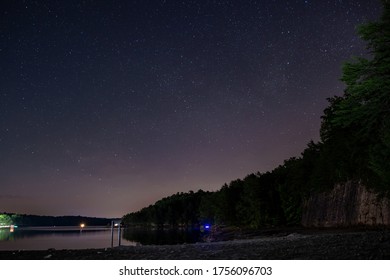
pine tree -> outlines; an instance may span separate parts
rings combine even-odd
[[[330,98],[330,106],[326,109],[321,129],[321,138],[325,145],[331,148],[335,162],[338,160],[339,172],[346,173],[348,177],[362,176],[378,185],[390,188],[390,0],[383,0],[383,6],[384,10],[381,19],[377,22],[369,23],[359,27],[358,32],[363,40],[367,41],[367,48],[370,53],[370,58],[357,58],[353,61],[344,63],[342,81],[346,82],[345,96]]]

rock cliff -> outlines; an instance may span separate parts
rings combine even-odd
[[[357,182],[349,182],[342,184],[338,184],[330,191],[311,195],[308,200],[305,201],[303,206],[302,225],[310,227],[333,227],[363,225],[390,225],[390,202],[388,198],[380,196],[368,189],[363,185]]]

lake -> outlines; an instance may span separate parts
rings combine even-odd
[[[45,250],[50,248],[61,249],[77,249],[100,248],[106,248],[111,247],[111,229],[104,227],[86,227],[81,230],[80,227],[32,227],[28,228],[15,228],[13,232],[8,229],[0,229],[0,250]],[[169,244],[195,243],[202,240],[202,232],[193,230],[161,230],[139,229],[123,229],[121,236],[121,245],[132,246],[139,245],[160,244],[158,245]],[[114,229],[114,246],[118,246],[118,230]]]

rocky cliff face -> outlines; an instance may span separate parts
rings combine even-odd
[[[350,226],[359,225],[390,225],[390,203],[389,199],[382,197],[371,191],[361,184],[356,182],[349,182],[337,185],[329,192],[314,194],[304,203],[303,208],[302,223],[304,226],[327,227]]]

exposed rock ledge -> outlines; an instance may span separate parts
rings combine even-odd
[[[345,226],[368,225],[373,226],[390,225],[390,202],[388,198],[380,196],[359,183],[350,181],[349,182],[337,185],[330,191],[312,195],[303,205],[302,225],[310,227],[334,227]]]

